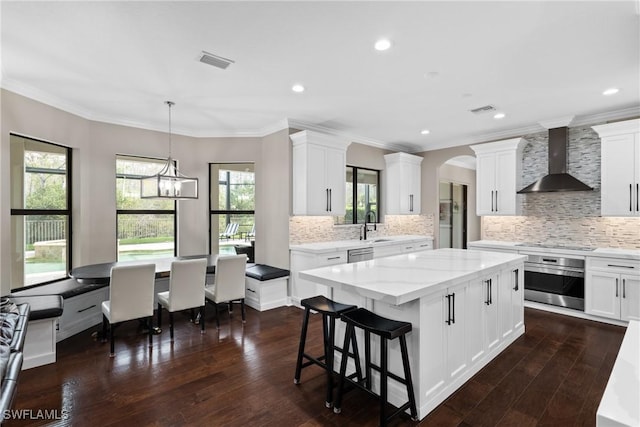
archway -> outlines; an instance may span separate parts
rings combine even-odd
[[[480,219],[475,213],[476,174],[475,170],[476,164],[476,157],[468,155],[460,155],[448,159],[439,166],[437,174],[438,180],[438,189],[437,196],[439,205],[436,220],[437,239],[439,249],[448,247],[466,249],[468,242],[480,239]]]

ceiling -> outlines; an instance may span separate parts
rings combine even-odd
[[[519,1],[307,2],[178,1],[170,2],[1,2],[1,87],[92,120],[166,131],[168,127],[167,99],[175,102],[172,112],[172,132],[193,136],[262,136],[287,126],[331,132],[371,145],[414,152],[526,134],[543,129],[539,122],[575,115],[574,122],[632,117],[640,114],[640,22],[638,0],[608,1]],[[203,50],[235,61],[225,71],[198,61]],[[491,104],[507,117],[494,120],[493,113],[473,114],[469,110]],[[379,53],[372,46],[381,36],[391,40],[391,49]],[[621,89],[615,96],[602,96],[602,92],[611,86]],[[302,94],[290,90],[296,82],[307,88]]]

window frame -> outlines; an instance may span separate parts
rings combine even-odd
[[[208,175],[209,189],[208,193],[209,223],[209,239],[210,239],[208,252],[212,255],[212,249],[214,236],[212,233],[212,227],[211,227],[213,215],[226,215],[227,217],[234,214],[241,215],[253,215],[255,225],[255,194],[256,196],[255,187],[255,162],[247,161],[242,161],[240,162],[212,162],[208,163]],[[253,172],[254,176],[254,210],[229,210],[213,209],[212,199],[211,195],[214,187],[212,172],[212,165],[226,165],[228,164],[250,164],[254,166]],[[217,177],[215,184],[217,188],[223,182]],[[230,192],[227,191],[227,202],[229,199]],[[228,189],[229,186],[229,181],[226,181]],[[216,240],[218,240],[218,236],[216,236]]]
[[[61,281],[68,279],[72,264],[73,248],[73,218],[72,214],[73,198],[72,181],[73,183],[73,173],[72,169],[73,161],[73,151],[71,147],[45,140],[24,135],[18,133],[10,132],[9,137],[16,137],[26,139],[40,143],[46,144],[61,148],[65,150],[66,160],[66,196],[66,209],[34,209],[22,208],[18,209],[10,208],[10,217],[18,216],[57,215],[66,216],[67,220],[66,247],[66,256],[65,277],[45,281],[28,285],[24,285],[18,288],[12,288],[11,291],[23,290]],[[23,245],[23,257],[25,255]],[[22,240],[24,246],[24,237]],[[26,276],[23,278],[23,282]]]
[[[178,241],[178,216],[177,201],[173,200],[173,210],[163,209],[118,209],[116,206],[116,221],[115,225],[116,237],[116,242],[117,242],[119,233],[119,215],[173,215],[173,256],[177,257]],[[141,161],[157,161],[166,165],[167,159],[145,156],[122,154],[116,154],[116,165],[119,158],[129,159],[133,160],[137,159],[141,159]],[[141,175],[119,174],[116,167],[115,179],[117,188],[117,182],[118,178],[133,179],[141,180],[146,175]],[[116,260],[119,260],[119,252],[118,245],[116,244],[115,250]],[[174,165],[176,165],[176,161],[173,159]]]
[[[381,171],[376,169],[369,168],[350,165],[346,165],[345,174],[345,183],[346,179],[347,169],[351,168],[352,172],[352,192],[351,194],[354,206],[355,206],[358,194],[357,189],[358,182],[357,177],[359,170],[364,170],[376,173],[377,202],[376,219],[377,224],[381,223],[381,201],[382,195],[380,183],[381,181]],[[352,216],[352,222],[346,222],[346,214],[344,217],[343,225],[363,225],[364,223],[358,222],[357,210],[354,208]]]

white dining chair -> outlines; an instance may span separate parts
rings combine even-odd
[[[218,304],[226,303],[230,306],[233,303],[241,303],[242,323],[246,323],[244,302],[245,294],[245,278],[247,258],[245,254],[238,255],[219,256],[216,261],[215,269],[214,284],[205,286],[205,299],[215,306],[216,327],[219,328]]]
[[[170,330],[170,339],[174,340],[174,318],[173,313],[177,311],[199,308],[200,312],[200,319],[204,319],[205,293],[207,262],[207,258],[198,258],[200,259],[177,260],[172,262],[171,266],[169,286],[169,290],[157,294],[158,305],[157,308],[157,326],[161,327],[163,306],[169,312]],[[201,328],[201,332],[204,333],[205,325],[205,321],[200,321]],[[192,321],[196,321],[195,320],[192,314]]]
[[[123,322],[138,319],[145,319],[148,323],[149,346],[151,347],[153,332],[152,328],[154,301],[155,269],[155,264],[132,265],[113,267],[110,273],[110,291],[109,300],[102,302],[103,323],[102,332],[102,340],[106,341],[107,323],[109,327],[110,357],[114,357],[114,329]]]

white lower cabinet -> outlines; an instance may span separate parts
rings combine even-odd
[[[256,310],[263,311],[287,305],[287,290],[288,276],[269,280],[261,281],[250,277],[246,277],[245,282],[245,303]]]
[[[417,241],[401,245],[402,253],[416,252],[428,250],[433,250],[433,245],[432,240],[427,239],[423,240]]]
[[[509,337],[514,331],[523,326],[524,322],[523,314],[524,310],[524,273],[519,269],[515,269],[510,271],[501,272],[498,278],[497,288],[498,294],[498,310],[500,314],[499,323],[499,333],[502,339]]]
[[[101,306],[102,302],[109,299],[109,287],[107,286],[102,288],[75,296],[64,300],[63,314],[59,319],[59,329],[56,339],[60,341],[98,324],[102,322],[102,311]]]
[[[347,251],[343,250],[334,252],[326,253],[320,255],[306,252],[291,250],[290,272],[291,296],[292,303],[299,306],[301,300],[318,295],[323,295],[331,299],[331,290],[327,286],[319,284],[303,279],[298,276],[299,272],[305,270],[333,265],[347,263]]]
[[[524,276],[520,268],[499,271],[481,278],[459,284],[421,299],[421,324],[430,326],[420,329],[421,341],[428,343],[427,359],[423,366],[430,367],[421,372],[421,383],[429,400],[439,401],[443,393],[467,380],[493,357],[524,332],[523,313],[524,309],[522,285]]]
[[[485,278],[482,282],[484,302],[482,302],[484,310],[484,332],[485,348],[489,351],[493,350],[498,344],[501,338],[499,330],[498,301],[498,296],[497,291],[499,284],[499,275],[495,274]]]
[[[468,356],[466,348],[466,338],[465,333],[470,327],[466,321],[467,308],[466,300],[469,283],[464,283],[448,289],[444,297],[445,311],[445,334],[447,353],[447,372],[449,380],[456,378],[468,368]]]
[[[469,316],[468,323],[469,325],[466,336],[468,346],[469,360],[469,364],[475,364],[485,356],[488,352],[493,350],[501,341],[502,337],[499,331],[499,301],[498,295],[499,277],[498,273],[483,278],[468,287],[466,310]],[[509,312],[511,311],[511,307],[507,307]],[[504,310],[506,307],[500,307]]]
[[[585,312],[592,315],[625,321],[632,320],[640,320],[640,262],[622,259],[587,257],[585,281]]]

